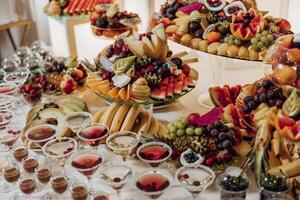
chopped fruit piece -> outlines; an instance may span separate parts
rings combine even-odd
[[[107,94],[111,97],[117,97],[119,90],[117,87],[115,87],[109,91],[108,92]]]
[[[211,32],[207,35],[207,39],[209,43],[218,42],[219,42],[221,38],[221,34],[218,32],[213,32],[215,31]]]

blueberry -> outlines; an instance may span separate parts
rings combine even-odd
[[[267,98],[268,100],[269,98],[269,100],[274,98],[274,92],[271,90],[269,90],[269,92],[268,90],[266,94]]]
[[[277,101],[276,99],[271,99],[268,101],[268,105],[271,107],[275,106]]]
[[[210,136],[212,137],[216,137],[218,134],[219,133],[217,129],[214,129],[210,131]]]
[[[215,127],[219,129],[220,128],[222,128],[223,124],[221,121],[217,120],[214,124]]]
[[[270,88],[274,85],[273,84],[271,81],[267,80],[263,80],[262,85],[265,89],[269,89]]]
[[[178,57],[175,57],[171,59],[171,63],[172,61],[175,65],[176,64],[177,67],[181,69],[182,67],[182,59]]]
[[[259,96],[260,103],[261,102],[263,103],[266,102],[267,98],[266,99],[266,94],[265,93],[261,93]]]
[[[243,109],[243,110],[245,114],[249,114],[252,110],[251,109],[248,105],[245,105]]]
[[[221,132],[218,136],[218,140],[221,142],[225,140],[227,137],[227,133],[223,132]]]
[[[246,96],[243,101],[244,101],[245,104],[247,104],[254,99],[252,96]]]
[[[222,143],[219,143],[217,146],[219,150],[224,150],[225,149]]]
[[[228,149],[232,147],[232,145],[231,141],[227,140],[225,140],[222,144],[225,149]]]
[[[254,110],[257,106],[257,104],[253,101],[249,101],[251,102],[248,102],[247,106],[252,110]]]

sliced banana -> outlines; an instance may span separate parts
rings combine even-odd
[[[111,104],[103,115],[100,120],[101,121],[99,122],[104,124],[110,129],[112,122],[113,119],[115,115],[119,108],[120,108],[121,104],[115,102]]]
[[[158,135],[163,138],[166,138],[168,135],[168,131],[166,127],[161,123],[159,121],[159,128]]]
[[[118,110],[115,116],[114,117],[110,128],[110,132],[113,133],[119,131],[126,116],[131,107],[130,105],[126,104],[122,104]]]
[[[148,129],[149,130],[151,122],[151,118],[150,114],[146,111],[142,111],[139,116],[140,122],[138,129],[138,132],[145,133],[147,133]]]
[[[95,124],[99,123],[101,117],[107,109],[107,107],[104,107],[100,108],[93,116],[91,121],[93,123],[91,124]]]
[[[130,109],[121,127],[120,131],[131,131],[133,128],[139,114],[142,108],[141,106],[137,105],[133,105]]]

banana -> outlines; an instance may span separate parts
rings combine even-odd
[[[137,105],[133,105],[130,109],[121,127],[120,131],[129,131],[133,129],[134,125],[139,114],[142,108],[140,107],[142,106]]]
[[[151,115],[151,120],[150,129],[148,131],[149,134],[156,136],[158,136],[159,126],[160,128],[158,121],[152,116]]]
[[[107,107],[103,107],[99,109],[93,116],[91,122],[93,124],[99,123],[101,117],[105,112],[107,109]]]
[[[142,132],[147,133],[148,129],[149,131],[151,121],[151,117],[147,111],[142,111],[139,116],[140,120],[140,123],[138,129],[139,134],[140,132],[142,133],[144,133]]]
[[[120,108],[121,104],[115,102],[111,104],[103,115],[100,120],[100,122],[104,124],[110,129],[112,121],[115,115],[119,108]]]
[[[166,138],[168,134],[168,130],[167,129],[163,124],[159,122],[159,130],[158,135],[163,138]]]
[[[126,104],[122,104],[118,110],[112,121],[111,128],[110,127],[110,132],[113,133],[117,131],[119,131],[126,116],[128,112],[131,107],[130,105]]]

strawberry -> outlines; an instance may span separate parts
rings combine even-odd
[[[215,159],[214,157],[211,157],[205,160],[205,164],[208,166],[210,166],[214,163]]]

